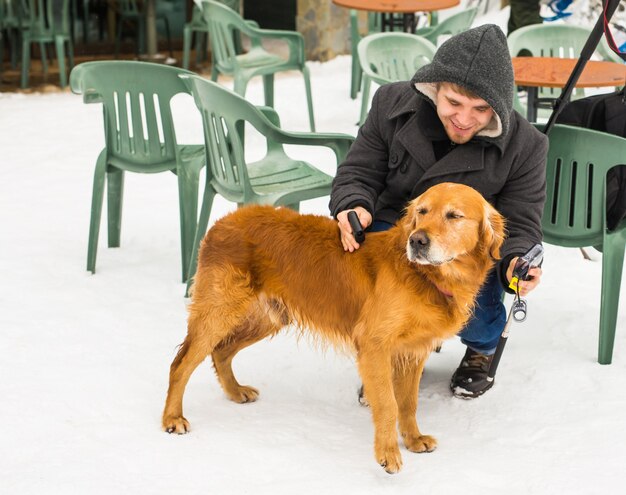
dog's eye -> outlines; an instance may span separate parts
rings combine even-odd
[[[452,211],[448,212],[447,211],[446,218],[449,219],[459,219],[465,217],[460,212]]]
[[[424,215],[428,213],[428,209],[424,207],[422,207],[417,209],[417,214],[420,215]]]

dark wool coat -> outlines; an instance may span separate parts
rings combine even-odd
[[[545,196],[545,167],[548,145],[547,137],[538,131],[512,108],[512,71],[501,75],[501,91],[493,91],[499,85],[489,75],[489,67],[481,72],[480,61],[481,53],[488,65],[500,62],[508,70],[510,63],[504,36],[497,27],[481,27],[474,29],[465,47],[473,64],[478,58],[479,66],[468,73],[466,66],[454,66],[464,63],[456,43],[453,61],[442,71],[437,66],[447,63],[445,46],[457,37],[450,38],[437,52],[439,59],[419,71],[411,82],[401,82],[382,86],[375,94],[368,118],[362,127],[344,162],[340,165],[333,183],[330,206],[333,216],[344,210],[360,206],[365,208],[378,220],[395,223],[401,215],[406,204],[435,184],[442,182],[462,183],[477,189],[507,220],[507,238],[503,246],[499,273],[502,280],[510,259],[523,254],[542,239],[541,218]],[[423,84],[436,81],[439,74],[444,74],[445,80],[465,85],[490,104],[496,113],[493,124],[466,144],[456,145],[450,142],[438,117],[428,88]],[[489,50],[485,49],[485,32],[498,35],[489,41]],[[437,159],[434,151],[442,146],[448,151]]]

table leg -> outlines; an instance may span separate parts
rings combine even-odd
[[[527,118],[529,122],[537,122],[537,107],[538,87],[526,87],[527,93]]]
[[[415,34],[416,25],[416,21],[415,14],[413,13],[405,13],[403,17],[403,24],[404,32],[411,33]]]

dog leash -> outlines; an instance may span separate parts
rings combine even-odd
[[[530,269],[539,266],[543,259],[544,250],[541,244],[536,244],[523,256],[518,259],[513,270],[512,278],[509,287],[515,290],[515,297],[510,309],[505,325],[500,337],[492,360],[488,372],[487,379],[488,383],[493,381],[503,352],[507,342],[510,328],[513,321],[520,322],[526,321],[527,313],[527,305],[526,300],[521,298],[519,292],[519,280],[528,280],[528,273]]]

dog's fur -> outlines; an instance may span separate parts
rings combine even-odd
[[[190,423],[183,417],[182,399],[190,374],[210,354],[218,379],[229,399],[241,403],[257,400],[258,390],[237,383],[230,364],[237,352],[293,323],[335,344],[350,346],[356,352],[358,366],[375,424],[375,458],[390,473],[397,472],[403,464],[398,446],[396,424],[407,449],[414,452],[432,451],[436,446],[435,438],[421,434],[416,423],[417,393],[425,359],[439,342],[455,335],[471,315],[475,298],[498,254],[504,237],[504,218],[473,189],[459,184],[444,183],[433,187],[409,204],[405,215],[396,226],[385,232],[368,234],[362,246],[353,253],[343,252],[336,222],[322,216],[301,215],[289,209],[260,206],[244,207],[222,218],[210,229],[202,243],[189,312],[188,333],[171,366],[169,388],[163,418],[163,428],[170,433],[187,433]]]

